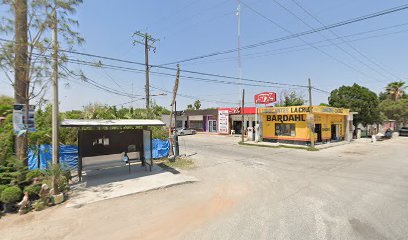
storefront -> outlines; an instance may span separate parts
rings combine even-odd
[[[242,128],[242,119],[241,108],[218,108],[218,133],[223,134],[229,134],[233,133],[237,134],[241,134]],[[246,107],[243,112],[244,116],[244,131],[246,131],[248,127],[255,127],[256,121],[255,123],[255,119],[256,107]]]
[[[310,144],[310,127],[314,128],[314,140],[316,144],[336,141],[341,141],[348,139],[349,129],[352,124],[350,120],[350,114],[348,109],[335,108],[320,106],[313,106],[313,114],[310,114],[310,107],[304,106],[295,106],[291,107],[258,108],[258,112],[262,119],[261,128],[263,142],[264,141],[300,144]]]

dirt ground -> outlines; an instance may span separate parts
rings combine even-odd
[[[0,239],[203,239],[408,239],[408,157],[407,149],[408,138],[399,138],[373,144],[367,141],[360,141],[315,152],[293,149],[260,148],[251,146],[242,146],[237,144],[238,138],[210,135],[180,136],[181,152],[192,156],[196,164],[195,168],[187,171],[187,174],[195,176],[201,181],[199,182],[89,204],[79,208],[66,208],[64,204],[39,212],[33,212],[23,216],[9,215],[0,219]]]

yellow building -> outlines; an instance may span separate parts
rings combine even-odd
[[[342,141],[349,138],[352,124],[352,116],[350,117],[349,109],[345,109],[320,106],[312,106],[312,114],[310,114],[310,106],[293,106],[291,107],[258,108],[258,114],[262,118],[261,129],[262,137],[263,141],[302,144],[310,144],[310,127],[314,128],[314,141],[317,143],[323,143],[333,141]]]

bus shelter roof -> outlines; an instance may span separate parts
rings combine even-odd
[[[62,121],[61,126],[64,127],[112,127],[141,126],[165,126],[165,123],[160,120],[144,119],[90,119],[66,119]]]

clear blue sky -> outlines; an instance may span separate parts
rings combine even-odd
[[[290,40],[242,51],[242,77],[260,80],[305,85],[310,76],[314,86],[329,91],[342,85],[360,84],[378,93],[389,82],[398,80],[396,77],[406,80],[408,75],[407,61],[408,55],[408,24],[396,27],[359,35],[354,34],[373,30],[408,23],[408,10],[333,29],[338,36],[354,35],[344,38],[350,45],[338,40],[314,44],[320,51],[305,44],[336,38],[330,31]],[[86,44],[76,50],[90,53],[140,62],[144,62],[144,49],[142,45],[133,46],[131,34],[137,30],[148,31],[153,37],[161,39],[156,44],[156,53],[150,52],[150,64],[160,64],[237,47],[237,0],[134,1],[130,0],[111,1],[87,0],[79,8],[76,16],[80,23],[78,30],[86,40]],[[361,0],[356,1],[296,1],[326,25],[408,3],[406,1]],[[202,103],[204,107],[221,107],[232,106],[240,100],[240,86],[196,81],[189,79],[181,79],[179,93],[208,101]],[[60,91],[61,110],[79,109],[89,103],[118,104],[130,101],[129,98],[113,95],[72,80],[64,80],[70,82],[69,88],[61,84]],[[135,73],[73,65],[69,65],[74,69],[81,69],[92,79],[117,90],[144,95],[144,73]],[[247,45],[284,36],[289,34],[242,5],[241,10],[241,46]],[[245,0],[244,2],[291,32],[296,33],[311,29],[271,0]],[[238,76],[237,52],[181,64],[182,69],[234,76]],[[322,26],[291,1],[276,0],[311,26],[315,28]],[[174,83],[174,77],[151,75],[150,80],[152,85],[171,91]],[[274,87],[245,87],[247,94],[246,101],[253,102],[253,95],[258,92],[275,91],[279,94],[283,89]],[[1,83],[0,94],[12,95],[12,88],[2,78]],[[313,92],[314,103],[327,102],[328,94]],[[171,95],[152,98],[160,105],[169,106]],[[180,109],[195,100],[179,96],[177,100]],[[143,66],[110,62],[106,63],[143,69]],[[144,107],[144,99],[131,104],[136,107]],[[88,57],[72,56],[87,61],[97,61]],[[159,90],[151,89],[152,94],[163,93]],[[175,74],[175,71],[167,71],[156,69],[153,70]],[[307,89],[300,89],[307,98]],[[336,46],[332,42],[340,43]]]

